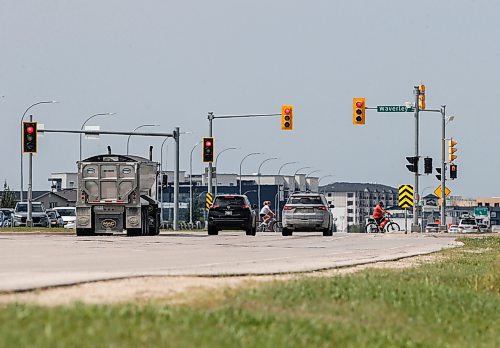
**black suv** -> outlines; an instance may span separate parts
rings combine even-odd
[[[208,213],[208,235],[217,235],[220,230],[225,229],[242,229],[246,231],[246,235],[256,235],[256,213],[248,200],[247,196],[243,195],[219,195],[216,196],[213,204]]]

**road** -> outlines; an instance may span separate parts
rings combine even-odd
[[[310,271],[396,259],[434,252],[455,245],[454,238],[448,235],[439,237],[419,234],[357,234],[335,233],[333,237],[325,237],[315,233],[298,233],[291,237],[283,237],[279,234],[262,233],[254,237],[246,236],[243,232],[223,232],[218,236],[209,236],[200,232],[163,233],[159,236],[130,238],[123,236],[78,237],[71,235],[43,234],[0,234],[0,292],[15,291],[101,280],[141,276],[168,275],[210,276],[230,275],[272,274]]]

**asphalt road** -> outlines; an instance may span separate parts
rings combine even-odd
[[[298,233],[291,237],[283,237],[279,234],[261,233],[254,237],[231,231],[221,232],[219,236],[209,236],[200,232],[163,233],[159,236],[130,238],[123,236],[78,237],[71,235],[43,234],[0,234],[0,292],[24,290],[92,281],[140,276],[169,275],[208,276],[288,273],[310,271],[396,259],[434,252],[454,245],[454,238],[448,235],[438,237],[419,234],[357,234],[335,233],[333,237],[327,237],[314,233]]]

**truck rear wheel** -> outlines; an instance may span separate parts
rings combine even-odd
[[[127,236],[131,237],[133,236],[137,236],[141,235],[141,229],[139,228],[133,228],[135,229],[130,228],[128,229],[127,230]]]
[[[77,228],[76,231],[76,235],[79,236],[90,236],[95,235],[93,229],[89,229]]]

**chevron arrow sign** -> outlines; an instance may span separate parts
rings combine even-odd
[[[413,207],[414,203],[414,192],[413,185],[400,185],[399,188],[398,193],[399,191],[398,200],[398,206],[401,208],[408,208]]]

